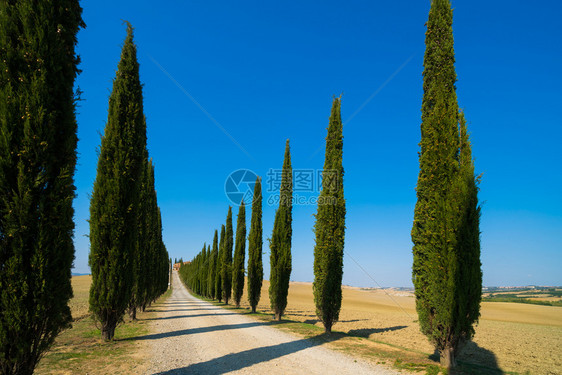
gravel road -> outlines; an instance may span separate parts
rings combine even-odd
[[[397,374],[395,371],[353,358],[317,345],[314,341],[297,337],[268,326],[263,322],[221,308],[195,298],[188,292],[179,279],[177,272],[173,272],[173,294],[164,302],[153,307],[159,312],[151,326],[152,333],[141,338],[147,342],[151,356],[148,374],[221,374],[225,373],[254,374]]]

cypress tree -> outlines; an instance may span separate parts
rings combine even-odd
[[[226,222],[226,228],[224,244],[224,248],[222,264],[222,274],[221,278],[222,282],[222,291],[225,302],[227,305],[231,296],[232,290],[232,264],[233,238],[232,210],[229,205]]]
[[[217,260],[216,273],[216,278],[215,283],[216,281],[215,294],[217,299],[220,303],[222,300],[222,284],[224,255],[225,249],[224,250],[225,244],[225,225],[222,225],[220,235],[219,248]]]
[[[263,232],[262,225],[262,196],[261,179],[258,177],[255,184],[253,196],[251,224],[249,236],[249,244],[248,251],[249,255],[248,264],[248,300],[252,309],[252,312],[256,313],[256,307],[260,299],[263,278],[262,247],[263,243],[262,236]]]
[[[149,196],[150,192],[149,179],[149,165],[148,160],[144,159],[141,175],[141,185],[138,215],[138,231],[136,249],[131,267],[131,271],[133,275],[133,284],[131,296],[129,303],[129,315],[132,320],[136,320],[136,316],[137,308],[142,307],[148,291],[148,286],[150,281],[149,274],[155,271],[150,268],[149,259],[149,230],[148,225],[152,207],[149,206]]]
[[[214,299],[216,298],[215,290],[216,288],[215,286],[216,280],[218,253],[218,235],[217,230],[215,230],[211,252],[210,258],[210,262],[208,278],[208,288],[209,298]]]
[[[289,141],[287,139],[282,172],[282,179],[280,189],[280,195],[279,206],[276,212],[272,236],[270,240],[270,264],[271,268],[269,293],[270,303],[276,319],[280,321],[286,307],[291,270],[291,250],[292,228],[292,172]]]
[[[90,292],[90,309],[95,317],[101,324],[102,338],[109,341],[113,338],[116,325],[122,319],[131,297],[133,278],[131,270],[137,242],[138,223],[137,219],[138,211],[141,174],[146,143],[146,126],[143,111],[142,88],[139,77],[139,67],[136,56],[136,47],[133,41],[133,28],[128,24],[126,37],[109,101],[109,111],[107,125],[102,139],[96,178],[90,203],[90,250],[89,263],[92,274],[92,282]]]
[[[340,111],[341,103],[340,98],[334,98],[331,113],[326,141],[326,149],[322,183],[322,188],[319,199],[315,228],[316,242],[314,250],[314,273],[315,277],[313,285],[314,299],[316,307],[316,314],[323,324],[326,332],[330,334],[333,324],[339,319],[342,297],[343,256],[345,231],[345,218],[346,210],[343,186],[343,178],[344,172],[342,163],[343,143],[343,130]]]
[[[211,248],[211,244],[207,245],[207,256],[206,254],[207,259],[206,266],[203,277],[204,277],[205,281],[205,287],[204,294],[207,298],[211,298],[210,294],[209,279],[208,277],[211,265],[211,255],[212,253]]]
[[[417,200],[412,231],[413,251],[413,281],[415,288],[416,304],[421,330],[428,337],[440,354],[442,365],[449,367],[456,366],[455,358],[463,343],[472,338],[474,331],[473,324],[478,320],[482,277],[480,266],[479,219],[480,214],[477,198],[477,186],[464,118],[459,112],[455,88],[456,78],[452,27],[453,15],[449,0],[433,0],[429,14],[426,36],[426,49],[424,59],[421,137],[419,158],[420,168],[417,186]]]
[[[240,301],[243,295],[245,272],[244,266],[245,264],[245,255],[246,233],[245,208],[244,202],[242,199],[239,209],[236,232],[236,242],[233,260],[232,273],[232,282],[233,296],[236,308],[240,306]]]
[[[160,261],[161,243],[161,225],[159,222],[159,210],[157,202],[157,196],[155,188],[155,174],[152,159],[147,164],[147,183],[146,190],[148,195],[145,203],[147,212],[144,218],[146,227],[146,257],[143,261],[149,271],[147,272],[146,289],[142,303],[142,307],[143,311],[159,294],[159,290],[158,269]]]
[[[204,277],[208,274],[205,272],[206,268],[207,258],[207,246],[205,242],[201,252],[201,261],[199,269],[197,274],[199,286],[198,289],[198,294],[202,295],[203,296],[205,295],[206,285],[206,277]]]
[[[31,374],[42,355],[51,345],[59,333],[70,326],[71,316],[68,301],[72,297],[71,270],[74,254],[73,234],[74,228],[72,203],[75,189],[73,179],[76,162],[77,128],[75,110],[74,80],[78,73],[79,58],[75,55],[76,35],[80,27],[85,27],[81,17],[82,10],[77,0],[61,0],[55,8],[47,0],[0,1],[0,374]]]

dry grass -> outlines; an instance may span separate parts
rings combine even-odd
[[[477,327],[474,342],[467,345],[461,358],[462,362],[486,366],[490,369],[522,373],[529,372],[533,374],[562,374],[562,307],[558,307],[497,302],[491,303],[482,303],[480,322]],[[414,299],[411,293],[376,290],[362,290],[358,288],[344,287],[342,308],[339,321],[332,329],[357,337],[367,338],[372,342],[411,353],[419,353],[418,359],[426,359],[434,351],[425,336],[420,334]],[[297,282],[290,285],[286,318],[315,325],[321,327],[316,317],[311,284]],[[268,286],[267,280],[262,287],[262,298],[257,310],[269,313]],[[249,307],[245,293],[241,307]]]

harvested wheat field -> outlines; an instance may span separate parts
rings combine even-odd
[[[462,354],[461,360],[507,371],[536,374],[562,374],[562,307],[545,306],[516,303],[484,302],[481,309],[482,316],[476,330],[474,342],[467,345]],[[342,308],[339,322],[333,327],[334,331],[339,331],[419,352],[430,354],[434,351],[425,336],[420,333],[415,308],[413,294],[408,292],[387,290],[367,290],[344,286]],[[316,317],[311,283],[294,282],[290,284],[286,319],[296,320],[321,326]],[[268,282],[264,281],[258,310],[269,313]],[[245,293],[241,307],[249,307]]]
[[[86,275],[82,276],[72,276],[72,285],[74,296],[69,303],[73,319],[76,320],[83,318],[89,315],[89,291],[92,279],[91,275]]]

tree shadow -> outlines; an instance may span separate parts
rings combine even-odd
[[[469,341],[461,351],[457,361],[458,363],[458,368],[451,371],[450,374],[460,375],[461,374],[473,374],[494,375],[502,374],[506,373],[499,366],[496,355],[491,351],[481,347],[472,341]]]
[[[179,312],[198,311],[221,311],[224,309],[214,308],[210,308],[196,309],[188,308],[186,309],[170,309],[164,310],[150,309],[146,309],[146,312]]]
[[[172,319],[191,318],[209,316],[219,316],[234,315],[238,315],[235,313],[208,313],[210,314],[206,314],[186,315],[173,316],[165,317],[150,318],[142,319],[137,319],[140,320],[150,321],[155,320],[168,320]]]
[[[258,322],[251,322],[253,323],[248,323],[225,325],[218,325],[214,326],[193,328],[174,331],[155,334],[151,334],[143,336],[138,336],[124,339],[121,341],[148,340],[153,340],[165,338],[201,333],[227,330],[248,328],[258,326],[265,326],[269,324]]]
[[[158,375],[173,375],[189,373],[200,374],[222,374],[243,369],[259,363],[265,362],[326,343],[337,340],[341,336],[337,335],[329,335],[324,334],[313,337],[289,342],[285,343],[252,349],[230,354],[204,362],[194,364],[184,367],[158,373]]]
[[[454,368],[449,370],[449,375],[496,375],[505,374],[505,372],[500,368],[495,355],[492,351],[481,347],[472,341],[468,341],[461,350],[457,358],[457,366]],[[431,356],[430,354],[429,359],[439,363],[440,359],[438,351],[435,351]]]
[[[354,322],[365,321],[369,319],[353,319],[351,320],[338,320],[337,323],[349,323]],[[308,319],[304,321],[302,322],[304,323],[314,325],[321,321],[318,319]]]
[[[372,328],[356,329],[348,331],[347,335],[351,336],[367,338],[372,334],[379,333],[394,331],[404,329],[408,327],[406,326],[400,325],[402,326],[395,326],[383,328]]]

